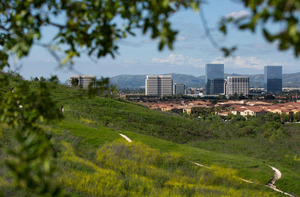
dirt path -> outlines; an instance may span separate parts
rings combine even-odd
[[[266,185],[264,185],[274,190],[275,191],[276,191],[291,197],[295,197],[294,196],[290,194],[280,190],[276,188],[275,183],[278,179],[280,179],[282,175],[280,171],[276,168],[272,166],[269,165],[269,166],[274,172],[274,176],[272,180]],[[210,167],[206,166],[205,165],[193,162],[191,162],[198,166],[206,168],[209,168],[210,170]],[[255,184],[254,182],[244,179],[241,178],[241,180],[248,183]]]
[[[282,175],[280,171],[276,168],[272,166],[269,165],[269,166],[274,172],[274,176],[272,180],[266,185],[264,185],[274,190],[275,191],[276,191],[291,197],[295,197],[294,196],[288,193],[282,191],[276,188],[275,183],[278,179],[280,179]],[[130,143],[133,141],[125,135],[120,133],[118,134],[128,141]],[[206,166],[205,165],[194,162],[191,162],[194,164],[198,166],[210,169],[210,167]],[[244,179],[241,178],[241,180],[248,183],[255,184],[254,182]]]
[[[210,167],[197,163],[193,162],[192,163],[198,166],[210,169]]]
[[[125,135],[120,133],[118,134],[127,140],[125,141],[128,141],[130,143],[133,141]]]
[[[267,184],[267,186],[276,188],[275,184],[276,180],[280,179],[281,177],[282,176],[280,171],[274,167],[269,165],[270,169],[271,167],[274,172],[274,176],[272,180]]]
[[[291,197],[295,197],[294,196],[290,194],[280,190],[276,188],[275,183],[278,179],[280,179],[282,175],[280,171],[276,168],[272,166],[269,165],[270,169],[271,167],[274,172],[274,176],[273,178],[266,186],[276,191],[284,194]]]
[[[272,166],[269,165],[269,166],[274,172],[274,176],[272,180],[266,185],[264,185],[274,190],[275,191],[276,191],[291,197],[295,197],[294,196],[290,194],[280,190],[276,188],[275,183],[278,179],[280,179],[282,175],[280,171],[276,168]],[[206,166],[205,165],[193,162],[191,162],[198,166],[210,169],[210,167]],[[241,178],[241,180],[248,183],[255,184],[254,182],[244,179]]]

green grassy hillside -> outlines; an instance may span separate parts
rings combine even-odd
[[[281,170],[286,172],[282,179],[278,181],[278,188],[294,194],[300,194],[299,164],[298,160],[293,158],[299,158],[300,152],[299,142],[300,130],[297,126],[285,125],[280,129],[289,134],[285,136],[272,136],[269,138],[265,138],[260,135],[253,136],[253,132],[262,132],[255,130],[260,130],[263,126],[255,122],[249,123],[253,127],[257,128],[249,132],[249,127],[242,122],[237,122],[232,126],[224,122],[220,122],[213,124],[215,120],[203,122],[196,121],[189,118],[176,115],[148,109],[138,104],[129,102],[122,100],[115,100],[107,98],[96,98],[91,100],[79,95],[80,99],[72,99],[71,103],[66,103],[66,109],[69,110],[70,116],[75,117],[77,121],[84,117],[93,121],[94,127],[99,125],[117,130],[121,130],[131,138],[142,142],[154,148],[157,148],[163,151],[171,151],[183,154],[187,159],[208,165],[216,165],[224,167],[231,167],[238,170],[239,176],[265,184],[273,173],[266,164],[277,166]],[[240,137],[232,137],[236,132]],[[163,139],[168,141],[157,140],[157,138]],[[248,136],[243,133],[250,132]],[[180,145],[176,143],[185,144]]]
[[[283,190],[293,193],[298,196],[300,195],[300,161],[299,157],[300,153],[299,143],[300,139],[300,124],[288,124],[290,125],[285,125],[286,129],[290,132],[290,136],[281,138],[272,138],[268,139],[262,138],[251,138],[247,137],[243,138],[227,140],[225,139],[213,139],[191,143],[192,146],[203,149],[210,150],[216,152],[228,154],[238,156],[245,156],[262,160],[271,165],[275,166],[280,169],[283,174],[282,178],[276,182],[277,187]]]
[[[58,152],[58,156],[55,160],[57,171],[56,175],[52,181],[53,186],[59,186],[71,195],[104,196],[217,196],[221,195],[228,196],[259,196],[273,196],[278,194],[269,189],[260,185],[260,181],[266,181],[270,177],[261,177],[259,173],[257,178],[255,174],[249,173],[250,179],[253,174],[253,180],[258,184],[249,184],[242,181],[240,175],[248,174],[237,169],[229,168],[229,164],[236,166],[240,159],[227,155],[219,154],[162,140],[128,131],[118,131],[97,125],[92,121],[88,119],[82,118],[78,121],[71,117],[67,116],[65,120],[58,124],[44,127],[47,132],[51,132],[55,141],[55,148]],[[22,196],[11,184],[12,178],[5,168],[3,159],[0,164],[2,175],[0,181],[0,191],[6,196]],[[2,149],[11,147],[14,143],[11,139],[12,135],[11,130],[3,128],[1,139]],[[248,158],[242,158],[241,161],[246,165],[262,165],[262,174],[268,175],[268,168],[264,169],[263,165]],[[129,136],[135,141],[131,144],[125,141],[119,134],[121,132]],[[195,165],[190,161],[202,162],[211,167],[211,169],[202,168]],[[5,153],[3,152],[2,158],[5,158]],[[222,163],[227,160],[227,164]]]
[[[50,84],[52,97],[58,106],[64,106],[64,119],[60,122],[49,125],[42,125],[45,131],[52,139],[57,157],[52,160],[56,165],[56,173],[52,181],[52,187],[58,186],[71,195],[88,196],[221,196],[275,196],[280,194],[264,186],[273,177],[273,173],[267,164],[271,164],[283,171],[283,178],[279,182],[278,188],[299,196],[298,185],[297,157],[294,149],[299,145],[291,143],[281,145],[282,153],[277,157],[281,158],[284,150],[291,149],[286,158],[292,157],[293,168],[287,163],[275,159],[277,155],[271,154],[267,157],[263,154],[255,155],[251,153],[250,145],[230,151],[225,148],[232,143],[247,143],[247,137],[235,138],[228,138],[220,134],[224,125],[220,124],[214,125],[214,120],[202,122],[173,114],[150,110],[138,104],[116,99],[97,97],[93,99],[89,99],[85,90],[67,87],[55,84]],[[7,150],[12,149],[15,145],[13,130],[1,124],[0,135],[0,192],[6,196],[24,196],[24,191],[13,186],[13,177],[8,171],[4,161],[8,158]],[[259,142],[258,137],[253,137],[250,141],[257,151]],[[125,134],[134,141],[130,145],[118,133]],[[299,128],[295,127],[291,135],[286,137],[287,141],[294,138]],[[211,167],[207,168],[196,166],[193,161]],[[220,149],[214,149],[217,142],[225,142],[220,144]],[[243,182],[241,178],[253,181],[254,184]],[[269,138],[262,142],[268,145]],[[31,87],[35,87],[36,83],[32,82]],[[265,152],[264,146],[259,147]]]

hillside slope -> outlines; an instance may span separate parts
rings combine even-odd
[[[88,99],[78,90],[67,89],[63,91],[68,94],[69,100],[65,102],[66,108],[70,115],[79,121],[82,116],[94,122],[93,124],[120,130],[134,139],[136,135],[138,139],[154,148],[158,148],[164,151],[171,151],[180,152],[188,159],[196,158],[197,149],[191,149],[190,146],[199,147],[221,153],[221,156],[212,152],[202,153],[198,153],[201,157],[196,162],[225,167],[231,167],[238,170],[238,175],[247,179],[258,180],[263,185],[270,177],[270,167],[259,164],[261,162],[270,164],[278,168],[284,172],[283,178],[278,182],[280,189],[293,194],[300,194],[300,169],[298,160],[294,160],[289,156],[299,155],[300,146],[297,140],[300,136],[299,128],[294,127],[292,132],[287,132],[291,129],[290,125],[285,125],[277,130],[273,130],[266,125],[262,124],[260,119],[250,119],[249,123],[241,121],[232,121],[227,123],[215,117],[199,122],[186,117],[181,116],[148,109],[141,105],[123,100],[118,100],[106,98],[102,98]],[[262,132],[275,132],[273,137],[265,138]],[[157,138],[175,142],[170,144],[165,141],[162,144]],[[189,142],[189,145],[178,146],[176,143],[184,144]],[[250,157],[250,159],[243,160],[244,156]],[[229,154],[222,155],[226,149]],[[287,133],[287,135],[283,135],[282,132]],[[144,135],[148,136],[146,141]],[[217,144],[213,141],[220,141]],[[204,146],[197,146],[202,143]],[[251,162],[259,162],[256,164]],[[256,176],[260,173],[260,177]],[[230,158],[233,156],[237,158]]]
[[[266,169],[264,169],[264,164],[246,158],[242,158],[222,154],[216,155],[212,152],[203,151],[199,149],[176,144],[127,131],[122,131],[134,139],[134,142],[130,144],[120,137],[119,132],[99,125],[95,122],[85,118],[75,119],[67,112],[65,120],[57,125],[45,126],[45,130],[52,133],[52,138],[56,140],[55,147],[59,151],[55,162],[57,166],[57,172],[52,181],[52,186],[58,186],[71,196],[185,196],[246,196],[275,196],[279,194],[259,184],[249,184],[242,181],[240,177],[243,173],[238,170],[234,170],[228,166],[237,166],[238,162],[242,161],[251,167],[259,165],[255,172],[250,173],[248,178],[258,183],[263,182],[269,178],[262,175],[272,174]],[[0,167],[1,172],[0,183],[0,192],[6,196],[22,196],[26,194],[26,191],[16,190],[11,183],[12,179],[4,164],[4,160],[0,160]],[[12,137],[12,131],[4,129],[1,132],[0,142],[1,146],[1,155],[5,158],[6,154],[3,150],[14,145],[12,141],[8,140]],[[190,160],[200,162],[205,162],[211,169],[202,168],[191,163]],[[152,148],[144,144],[153,144]],[[224,163],[228,160],[231,163]],[[219,161],[221,165],[217,165]]]
[[[78,88],[71,88],[56,84],[50,84],[52,97],[58,106],[64,106],[64,121],[49,125],[41,125],[54,141],[53,147],[58,156],[52,160],[57,166],[57,172],[52,181],[52,186],[59,186],[67,193],[82,196],[187,196],[246,196],[275,196],[279,194],[263,186],[273,178],[273,173],[267,164],[271,161],[274,166],[279,163],[271,157],[266,160],[261,156],[247,155],[242,150],[232,153],[225,153],[218,150],[211,150],[207,147],[199,148],[197,143],[206,142],[212,139],[222,139],[229,143],[233,137],[226,137],[233,129],[230,125],[215,118],[202,122],[190,118],[148,109],[138,104],[118,99],[98,97],[89,100],[86,90]],[[0,195],[9,196],[23,196],[27,191],[15,189],[12,183],[12,177],[5,164],[5,160],[9,157],[6,150],[16,146],[13,136],[14,131],[1,124],[0,131]],[[279,162],[284,178],[281,184],[281,189],[294,194],[300,194],[298,189],[299,172]],[[123,133],[133,139],[134,143],[130,144],[120,137],[119,133]],[[191,162],[197,162],[208,166],[212,169],[206,169],[192,164]],[[254,143],[268,143],[269,138],[263,141],[258,137]],[[255,184],[243,183],[241,177],[255,182]],[[295,145],[291,144],[284,144],[281,148],[285,149]],[[242,123],[238,122],[237,128],[242,127]],[[277,137],[269,140],[276,143]],[[33,89],[37,82],[31,82]],[[245,138],[233,138],[240,141]],[[297,165],[291,161],[290,164]]]

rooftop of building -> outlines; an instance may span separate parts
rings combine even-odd
[[[227,78],[249,78],[249,76],[227,76]]]
[[[172,75],[146,75],[147,79],[149,77],[171,77],[172,79]]]
[[[93,75],[70,75],[70,78],[80,78],[78,77],[85,78],[95,78],[95,76]]]

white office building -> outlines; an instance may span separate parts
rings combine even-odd
[[[225,91],[227,96],[231,96],[236,94],[239,95],[243,94],[242,95],[247,97],[249,94],[249,85],[250,81],[248,76],[228,76],[226,81],[225,84]]]
[[[76,86],[81,86],[79,87],[87,88],[91,82],[94,82],[96,78],[94,77],[96,76],[90,75],[71,75],[69,81],[69,86],[72,87],[72,80],[76,82]]]
[[[171,96],[173,91],[173,83],[172,76],[170,75],[148,75],[146,76],[145,85],[145,95],[153,96],[157,96],[161,97],[166,96]]]

